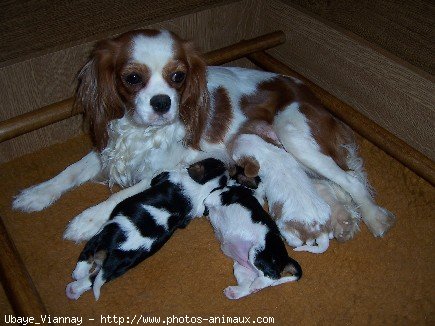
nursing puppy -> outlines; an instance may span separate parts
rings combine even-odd
[[[264,195],[268,201],[270,215],[275,219],[279,229],[289,245],[295,247],[295,251],[308,251],[314,253],[322,253],[327,250],[332,232],[330,220],[331,214],[331,208],[323,199],[316,189],[312,181],[303,168],[290,153],[254,134],[240,134],[234,141],[231,148],[232,156],[236,163],[244,167],[247,177],[259,176],[263,181],[257,190],[258,196]]]
[[[110,218],[96,235],[91,238],[80,255],[75,269],[72,274],[75,281],[69,284],[66,289],[66,296],[71,299],[78,299],[82,293],[93,288],[94,296],[98,300],[101,288],[103,284],[120,276],[159,250],[169,239],[177,228],[184,228],[193,217],[202,215],[204,211],[204,200],[215,187],[225,186],[227,179],[225,166],[221,161],[211,158],[194,164],[185,170],[173,172],[164,172],[154,178],[149,189],[131,197],[118,204],[111,214]]]
[[[225,255],[234,260],[234,272],[238,285],[228,287],[223,291],[228,299],[238,299],[267,287],[298,280],[302,275],[302,269],[296,261],[289,257],[277,226],[255,197],[253,190],[240,185],[232,185],[213,191],[205,201],[210,221],[221,244],[221,248]]]

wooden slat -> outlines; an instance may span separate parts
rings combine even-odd
[[[217,50],[211,51],[205,54],[204,57],[208,65],[220,65],[243,57],[250,53],[253,53],[262,50],[270,49],[271,48],[284,43],[286,39],[284,32],[280,31],[277,31],[247,40],[244,40],[240,42]]]
[[[73,100],[70,98],[18,116],[4,121],[0,123],[0,142],[8,140],[40,128],[68,118],[80,113],[71,111]],[[271,48],[285,42],[285,35],[282,31],[277,31],[248,40],[244,40],[235,44],[216,50],[204,54],[205,59],[209,65],[216,65],[235,60],[240,58],[250,53]]]
[[[9,235],[1,217],[0,218],[0,277],[6,294],[17,316],[30,317],[34,317],[47,314],[46,308],[45,308],[33,282],[24,264],[21,259],[13,242]]]
[[[71,98],[41,108],[37,110],[26,113],[1,122],[0,123],[0,142],[2,142],[32,131],[68,118],[80,113],[81,112],[73,112],[72,109],[73,99]]]
[[[378,125],[355,109],[340,100],[295,71],[291,69],[283,63],[265,52],[258,52],[247,56],[253,63],[266,70],[298,78],[305,82],[330,112],[347,124],[359,134],[370,141],[410,169],[433,185],[435,185],[435,166],[434,162],[383,128]]]

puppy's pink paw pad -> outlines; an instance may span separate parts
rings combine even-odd
[[[236,286],[230,286],[226,288],[225,287],[224,292],[225,296],[229,299],[233,299],[231,300],[238,299],[240,296]]]
[[[80,297],[81,293],[76,291],[74,284],[74,282],[70,283],[69,283],[66,288],[66,295],[69,299],[73,300],[77,300]]]

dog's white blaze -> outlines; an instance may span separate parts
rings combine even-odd
[[[144,204],[142,207],[149,212],[157,224],[161,225],[162,226],[166,229],[168,229],[168,223],[169,217],[172,215],[168,211],[164,209],[160,209],[153,206]]]
[[[126,217],[122,215],[118,215],[113,219],[113,223],[117,223],[124,233],[127,239],[119,248],[120,249],[125,251],[142,249],[149,250],[156,239],[147,237],[143,237],[140,232],[132,222]]]
[[[138,35],[133,38],[132,56],[133,62],[139,63],[145,65],[150,71],[151,75],[146,86],[139,93],[135,100],[136,109],[133,116],[136,122],[140,124],[151,125],[165,125],[174,122],[178,114],[178,94],[175,89],[170,86],[163,78],[163,70],[167,63],[174,58],[174,41],[168,31],[161,31],[158,35],[152,36]],[[171,102],[171,109],[166,113],[162,115],[157,114],[150,105],[150,101],[153,96],[161,94],[170,96]]]
[[[135,62],[144,64],[153,71],[161,71],[165,65],[174,55],[174,42],[169,32],[167,31],[160,31],[160,33],[154,36],[137,35],[133,39],[132,57]]]

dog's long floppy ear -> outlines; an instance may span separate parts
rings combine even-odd
[[[87,62],[78,74],[78,83],[75,96],[73,110],[77,112],[84,111],[85,121],[89,126],[90,134],[94,144],[99,150],[103,149],[107,144],[108,136],[107,125],[110,120],[123,117],[124,111],[123,105],[116,88],[116,58],[119,48],[115,40],[105,40],[97,43],[94,48]]]
[[[199,144],[207,116],[207,113],[209,105],[209,97],[207,89],[206,70],[206,63],[196,50],[191,42],[184,42],[183,45],[185,53],[187,58],[188,68],[184,89],[181,97],[180,110],[180,117],[186,126],[187,134],[185,140],[186,144],[194,148],[199,148]]]

